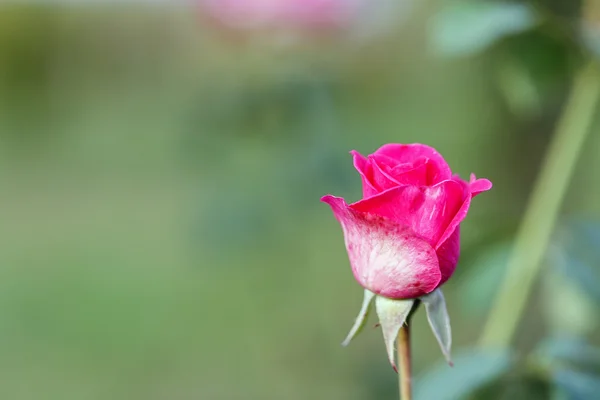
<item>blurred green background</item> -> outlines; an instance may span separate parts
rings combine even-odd
[[[500,31],[485,44],[485,34],[443,13],[447,4],[437,0],[400,12],[387,30],[356,38],[346,33],[306,37],[290,43],[273,40],[274,33],[238,31],[203,17],[194,5],[0,5],[0,375],[1,399],[397,399],[397,378],[387,362],[380,330],[368,329],[347,349],[339,346],[358,311],[363,292],[351,275],[340,227],[318,197],[328,193],[358,200],[362,191],[348,151],[372,152],[383,144],[421,142],[436,147],[463,178],[473,172],[494,182],[494,189],[476,199],[462,229],[462,255],[456,276],[444,287],[453,327],[455,353],[476,343],[529,194],[583,52],[554,22],[563,23],[566,31],[581,13],[580,3],[545,2],[552,22],[504,28],[521,17],[498,14]],[[596,121],[576,167],[552,248],[563,257],[550,257],[520,326],[515,351],[527,354],[544,338],[567,335],[598,342],[598,254],[600,210],[600,127]],[[422,312],[414,318],[415,370],[420,375],[443,359]],[[577,253],[588,279],[573,279],[570,258]],[[537,395],[547,398],[548,389],[542,383]],[[452,36],[453,23],[467,31]],[[509,398],[535,398],[514,392]]]

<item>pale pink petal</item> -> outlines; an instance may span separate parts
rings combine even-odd
[[[471,198],[466,184],[453,180],[447,180],[430,187],[404,186],[399,186],[353,204],[349,206],[354,210],[365,213],[370,213],[385,217],[401,225],[408,226],[411,230],[425,239],[435,248],[445,240],[443,236],[451,224],[456,220],[456,216],[466,200]]]
[[[431,177],[435,183],[451,178],[452,175],[451,170],[444,158],[434,149],[432,147],[416,143],[414,144],[387,144],[379,148],[374,154],[377,155],[383,155],[395,159],[397,164],[413,163],[420,158],[423,157],[432,161],[436,166],[436,175]]]
[[[352,150],[350,153],[353,157],[354,166],[361,176],[363,187],[363,197],[366,198],[370,197],[380,192],[375,187],[372,183],[370,178],[372,175],[372,166],[369,160],[362,155],[356,150]]]
[[[432,246],[425,240],[417,235],[408,227],[380,216],[354,209],[347,205],[344,199],[328,195],[320,199],[330,205],[336,218],[340,223],[344,232],[345,242],[353,273],[357,281],[365,288],[379,295],[394,299],[413,298],[429,293],[437,287],[441,279],[437,256]]]

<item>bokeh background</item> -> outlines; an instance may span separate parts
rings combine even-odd
[[[414,318],[415,385],[435,390],[419,398],[600,399],[600,385],[592,373],[600,368],[598,324],[600,289],[600,122],[596,119],[576,166],[548,254],[511,351],[520,362],[513,366],[504,353],[485,357],[472,348],[477,343],[534,182],[576,72],[593,53],[598,4],[575,1],[496,2],[492,1],[332,1],[309,10],[313,0],[282,14],[250,8],[231,11],[236,2],[62,2],[42,3],[2,2],[0,10],[0,399],[172,399],[397,399],[397,378],[387,362],[380,330],[367,328],[347,349],[339,346],[358,311],[363,293],[350,272],[339,226],[319,196],[330,193],[353,200],[361,197],[360,181],[347,151],[355,149],[366,155],[387,142],[421,142],[436,147],[463,178],[474,172],[493,181],[495,189],[477,198],[463,226],[462,257],[455,277],[444,288],[452,320],[455,353],[471,371],[439,365],[443,359],[422,312]],[[577,367],[554,383],[557,352]]]

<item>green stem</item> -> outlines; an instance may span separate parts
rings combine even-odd
[[[411,365],[410,336],[410,327],[408,319],[400,329],[397,340],[397,349],[399,369],[398,373],[399,381],[399,386],[400,400],[412,400]]]
[[[600,93],[600,72],[595,62],[591,61],[577,75],[565,109],[560,119],[532,194],[521,225],[516,237],[515,245],[507,267],[506,275],[491,310],[480,340],[480,345],[485,347],[506,346],[510,344],[522,315],[537,274],[540,270],[542,261],[573,171],[593,120]]]

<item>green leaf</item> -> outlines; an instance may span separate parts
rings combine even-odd
[[[597,307],[593,300],[571,279],[569,275],[560,273],[551,268],[546,271],[542,278],[541,286],[543,299],[540,307],[549,328],[555,334],[561,335],[578,336],[590,334],[594,330],[597,325]],[[556,261],[561,257],[561,253],[555,253],[551,259]]]
[[[547,400],[551,398],[553,388],[553,384],[543,376],[530,373],[523,369],[516,370],[512,369],[510,374],[507,374],[500,379],[496,380],[491,383],[472,393],[467,397],[471,400],[494,400],[499,399],[506,400],[510,399],[537,400]]]
[[[470,393],[502,376],[513,364],[513,357],[508,349],[500,349],[496,350],[470,350],[464,351],[454,357],[454,367],[450,368],[445,364],[435,367],[416,380],[415,389],[415,400],[455,400],[463,398]]]
[[[554,372],[552,377],[553,381],[559,389],[565,396],[569,400],[586,400],[597,399],[600,392],[600,376],[590,374],[568,369],[559,369]]]
[[[550,338],[543,341],[539,344],[533,355],[544,364],[550,366],[554,366],[558,364],[562,366],[568,366],[600,373],[600,348],[591,345],[582,339],[575,337],[560,337],[556,338]]]
[[[514,58],[508,58],[498,65],[497,75],[498,87],[511,110],[514,114],[524,118],[531,118],[541,115],[543,101],[536,78],[528,69],[521,60]]]
[[[475,54],[484,50],[506,36],[517,34],[532,28],[537,24],[537,17],[531,8],[523,4],[514,3],[461,1],[453,3],[441,10],[433,19],[430,26],[431,43],[435,52],[444,55],[462,56]]]
[[[598,246],[600,246],[600,223],[593,221],[569,221],[564,227],[556,236],[556,241],[562,252],[562,257],[554,259],[554,268],[565,278],[576,284],[584,293],[595,301],[600,305],[600,275],[596,267],[600,262],[600,253],[598,253]]]
[[[589,296],[593,298],[596,302],[600,303],[600,276],[591,265],[580,260],[576,254],[569,254],[565,264],[558,266],[559,271],[566,277],[575,283]]]

